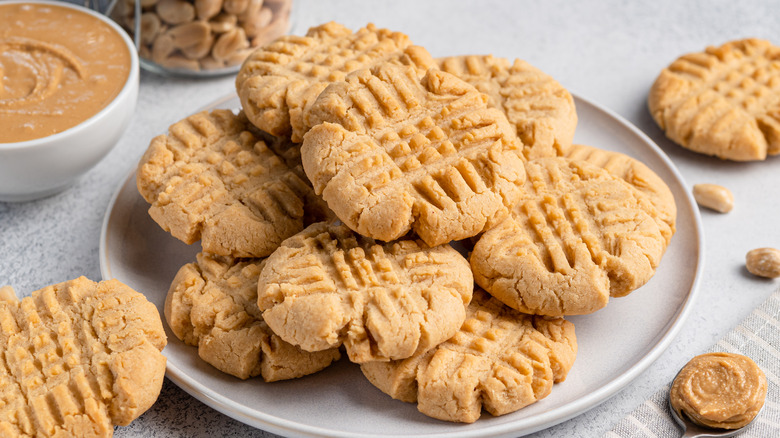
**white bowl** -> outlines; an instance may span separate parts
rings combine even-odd
[[[28,3],[49,4],[74,9],[91,15],[110,25],[123,39],[131,59],[130,71],[123,87],[117,96],[105,107],[96,114],[75,126],[63,131],[46,137],[14,143],[0,143],[0,201],[27,201],[52,195],[67,188],[101,160],[114,146],[129,125],[135,109],[139,85],[139,61],[134,44],[123,30],[109,18],[86,8],[64,2],[31,0],[29,1],[13,1],[7,3]]]

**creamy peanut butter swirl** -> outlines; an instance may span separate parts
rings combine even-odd
[[[754,361],[744,355],[718,352],[696,356],[685,366],[674,380],[670,394],[672,407],[679,415],[683,413],[695,422],[701,425],[714,428],[735,429],[745,426],[755,418],[765,401],[767,390],[767,382],[764,374]]]
[[[0,92],[0,112],[11,111],[15,108],[27,106],[33,103],[42,101],[53,95],[62,84],[64,68],[70,68],[75,72],[79,80],[83,80],[85,76],[83,64],[72,52],[63,46],[21,37],[0,38],[0,56],[13,60],[16,65],[16,84],[8,84],[9,80],[0,63]]]
[[[129,76],[131,65],[130,51],[118,31],[100,19],[80,10],[51,4],[0,3],[0,144],[21,142],[49,136],[76,126],[100,112],[120,93]]]

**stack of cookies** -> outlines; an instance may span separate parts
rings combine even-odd
[[[169,290],[164,314],[176,337],[196,347],[201,358],[222,371],[243,379],[259,375],[266,381],[295,378],[321,370],[345,354],[378,389],[401,401],[416,402],[421,413],[446,421],[475,422],[484,410],[496,416],[513,412],[550,394],[554,383],[563,381],[575,360],[577,345],[573,324],[563,316],[592,313],[606,306],[610,297],[624,296],[650,280],[675,230],[675,201],[663,181],[642,163],[624,155],[572,143],[577,117],[572,96],[552,78],[527,63],[479,55],[436,59],[403,34],[369,25],[354,32],[334,22],[310,29],[306,36],[284,36],[252,53],[235,79],[242,111],[215,110],[192,115],[153,140],[137,167],[138,190],[151,205],[149,213],[160,226],[185,243],[201,242],[203,252],[178,272]]]

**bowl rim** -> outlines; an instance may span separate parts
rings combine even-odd
[[[112,112],[130,94],[138,87],[140,73],[138,55],[135,45],[124,30],[109,17],[100,13],[74,3],[52,0],[4,0],[1,5],[22,4],[37,4],[57,6],[82,12],[94,17],[110,26],[122,39],[130,55],[130,70],[122,88],[116,96],[104,107],[96,113],[76,125],[54,134],[38,138],[18,142],[4,143],[0,142],[0,152],[30,148],[56,143],[70,136],[74,136],[96,124],[105,117],[107,113]]]

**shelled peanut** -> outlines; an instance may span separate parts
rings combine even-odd
[[[286,33],[289,28],[289,18],[292,0],[123,0],[114,17],[132,36],[135,31],[135,1],[139,1],[141,9],[139,28],[140,40],[139,55],[167,69],[198,71],[220,69],[240,64],[254,49]]]

